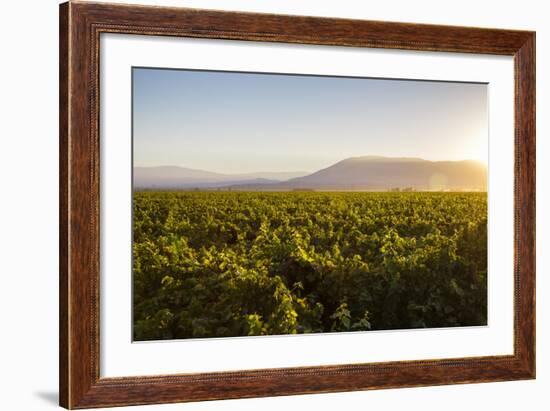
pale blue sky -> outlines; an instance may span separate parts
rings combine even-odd
[[[373,155],[419,157],[430,160],[453,160],[474,159],[486,162],[488,134],[487,113],[487,85],[481,84],[265,74],[133,68],[133,141],[135,166],[175,165],[225,173],[241,173],[267,171],[315,171],[352,156]]]

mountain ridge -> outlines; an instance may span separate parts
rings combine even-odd
[[[452,190],[483,191],[487,190],[487,166],[477,160],[433,161],[415,157],[389,157],[368,155],[349,157],[312,173],[302,175],[298,172],[280,173],[271,173],[225,174],[174,166],[163,166],[147,168],[137,166],[134,170],[134,184],[136,188],[152,188],[187,189],[191,188],[263,191],[308,190],[387,190],[397,189],[418,190]],[[268,178],[276,176],[280,178]]]
[[[309,173],[303,171],[289,172],[262,172],[250,173],[228,174],[215,172],[199,169],[168,165],[170,166],[133,167],[133,179],[135,188],[173,188],[206,187],[219,185],[224,186],[241,182],[245,182],[249,183],[255,180],[268,180],[273,183],[290,179],[299,176],[307,175]]]
[[[336,190],[334,189],[355,190],[411,189],[420,190],[446,190],[450,189],[471,190],[486,190],[487,184],[487,170],[483,164],[474,160],[446,161],[432,161],[419,158],[403,158],[362,156],[345,159],[328,167],[306,176],[291,179],[285,182],[276,184],[282,189],[299,189]]]

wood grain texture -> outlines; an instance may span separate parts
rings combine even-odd
[[[267,396],[510,380],[534,378],[535,372],[535,38],[534,32],[290,16],[211,11],[190,9],[71,2],[60,5],[60,404],[67,408],[82,408]],[[109,32],[133,34],[283,42],[309,44],[509,55],[515,58],[515,129],[516,133],[515,206],[515,278],[514,355],[506,356],[293,368],[146,377],[100,378],[99,367],[99,100],[99,58],[100,34]]]
[[[515,329],[517,355],[535,376],[535,274],[536,270],[535,243],[536,192],[535,173],[536,168],[535,159],[535,36],[534,33],[515,54],[515,74],[516,78],[515,109],[515,124],[516,140],[515,203],[516,214],[515,218],[516,230],[515,247],[516,295],[515,308],[516,312]]]
[[[68,11],[68,3],[60,5],[59,28],[59,58],[60,62],[59,69],[59,151],[59,184],[60,188],[59,195],[59,295],[60,301],[59,324],[59,403],[65,405],[69,403],[68,392],[69,378],[68,319],[68,289],[68,212],[68,163],[69,159],[68,152],[68,109],[69,105],[68,86]]]

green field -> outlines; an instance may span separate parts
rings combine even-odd
[[[487,320],[487,194],[477,193],[241,192],[135,192],[133,206],[134,339],[141,340],[285,334],[485,325]]]

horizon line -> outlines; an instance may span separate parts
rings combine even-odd
[[[333,162],[326,166],[313,170],[261,170],[237,172],[227,172],[214,170],[210,169],[190,167],[185,165],[166,164],[150,165],[140,165],[132,164],[132,169],[139,168],[147,169],[160,168],[176,168],[227,175],[241,175],[267,173],[313,173],[331,167],[344,161],[363,158],[371,158],[399,160],[411,160],[428,162],[433,163],[447,163],[470,162],[480,163],[479,164],[488,168],[488,163],[478,159],[469,158],[458,160],[430,160],[420,157],[415,157],[403,156],[395,157],[379,155],[366,155],[362,156],[355,156],[347,157],[341,160]]]

